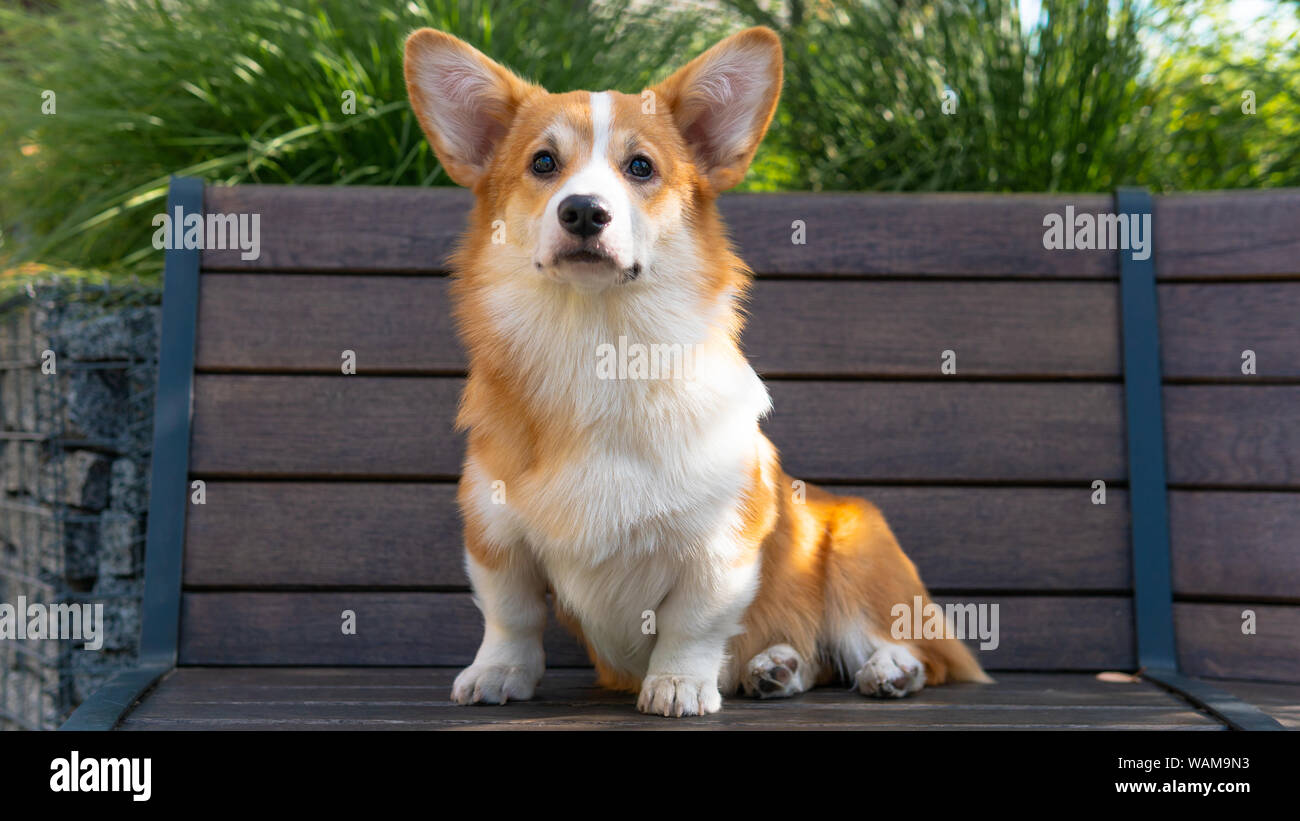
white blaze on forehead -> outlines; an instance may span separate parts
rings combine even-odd
[[[610,189],[618,189],[618,193],[624,193],[623,182],[613,171],[609,154],[612,126],[612,100],[609,92],[592,92],[590,96],[590,108],[592,123],[592,147],[586,163],[564,187],[568,193],[601,195],[615,204],[616,192]]]
[[[593,161],[597,158],[603,158],[607,152],[610,138],[612,105],[610,96],[608,92],[594,92],[589,95],[593,129],[593,147],[591,157]]]

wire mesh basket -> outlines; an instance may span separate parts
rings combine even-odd
[[[57,726],[93,688],[133,661],[138,641],[153,395],[155,390],[160,291],[141,284],[111,285],[54,279],[34,284],[0,304],[0,441],[4,493],[0,493],[0,729],[49,729]],[[69,613],[94,620],[72,626]]]

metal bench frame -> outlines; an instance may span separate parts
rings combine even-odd
[[[1203,681],[1180,674],[1175,646],[1155,255],[1138,261],[1126,250],[1120,254],[1124,384],[1130,491],[1132,568],[1139,674],[1211,714],[1230,728],[1240,730],[1281,730],[1283,725],[1254,706]],[[201,253],[198,249],[173,249],[166,251],[162,325],[155,418],[139,667],[120,673],[90,696],[59,729],[68,730],[111,730],[152,687],[177,665],[181,592]],[[197,178],[175,177],[170,183],[167,212],[203,213],[204,184]],[[1120,214],[1151,215],[1153,199],[1145,189],[1126,188],[1115,193],[1115,209]]]

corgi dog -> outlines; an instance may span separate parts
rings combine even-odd
[[[586,645],[602,685],[636,694],[639,711],[666,716],[710,715],[721,708],[723,694],[781,698],[838,680],[869,696],[898,698],[946,681],[990,681],[968,649],[956,639],[892,639],[893,606],[929,596],[878,509],[867,502],[806,486],[786,475],[759,422],[771,408],[768,392],[741,352],[742,307],[751,274],[731,249],[714,201],[742,179],[774,114],[782,81],[783,54],[777,34],[761,26],[735,33],[642,94],[576,91],[554,94],[523,80],[457,38],[432,29],[416,30],[405,43],[404,72],[413,111],[448,176],[476,195],[467,231],[452,258],[454,315],[468,356],[468,376],[456,420],[468,443],[458,495],[464,525],[465,567],[486,624],[475,660],[453,681],[454,702],[498,704],[531,698],[544,673],[543,633],[550,594],[558,616]],[[644,352],[673,351],[648,367]]]

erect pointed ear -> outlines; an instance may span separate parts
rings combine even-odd
[[[783,77],[783,56],[779,38],[770,28],[753,27],[726,38],[676,72],[653,89],[655,96],[669,107],[677,127],[695,153],[697,161],[715,193],[725,190],[741,181],[774,114]]]
[[[448,175],[458,184],[472,188],[485,171],[498,144],[505,135],[520,103],[535,88],[458,38],[430,28],[423,28],[410,35],[405,44],[404,71],[409,98],[417,119]]]

